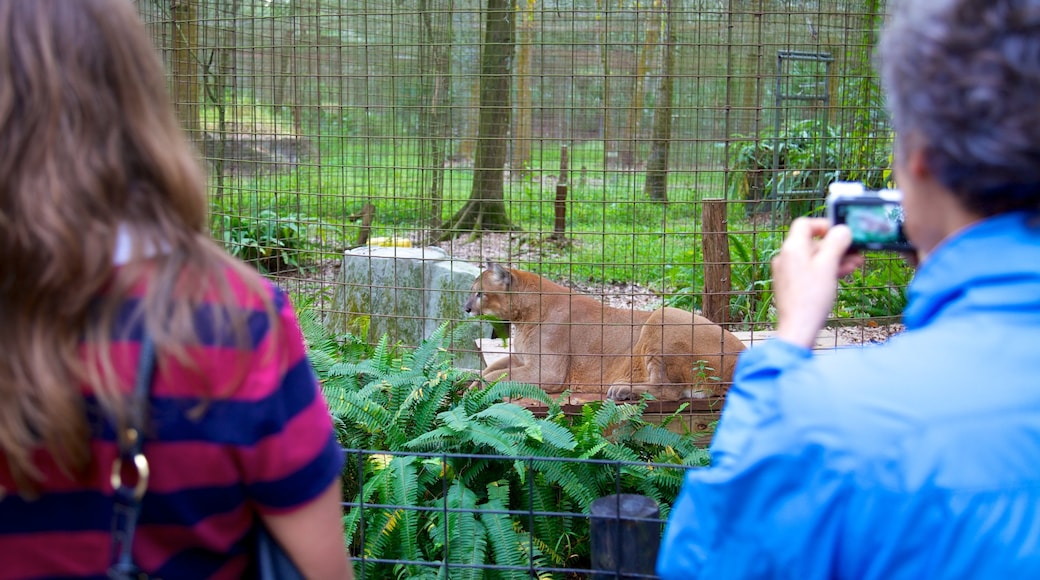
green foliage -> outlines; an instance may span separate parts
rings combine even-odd
[[[868,188],[877,189],[886,186],[889,177],[890,133],[885,129],[875,129],[876,124],[853,123],[849,128],[819,119],[806,119],[784,125],[777,135],[775,128],[769,127],[752,136],[736,135],[737,142],[730,144],[730,163],[737,173],[730,183],[729,198],[756,201],[772,199],[778,208],[786,204],[789,216],[809,214],[818,208],[826,184],[837,180],[862,181]]]
[[[397,565],[394,574],[407,577],[432,576],[447,561],[451,578],[528,578],[525,567],[587,566],[589,554],[588,506],[596,499],[619,491],[644,494],[658,501],[665,517],[681,485],[684,466],[706,465],[709,456],[691,437],[668,430],[668,424],[678,419],[684,407],[658,425],[645,418],[647,399],[630,406],[607,401],[586,404],[578,417],[563,413],[562,402],[532,385],[504,381],[467,388],[474,376],[452,367],[444,326],[413,351],[398,352],[384,339],[368,353],[357,347],[357,338],[329,336],[312,314],[301,313],[302,327],[342,442],[350,450],[345,479],[348,500],[364,509],[352,509],[345,519],[346,535],[355,555],[366,555],[365,574],[386,577],[385,564],[373,560],[393,559],[419,563]],[[548,409],[543,417],[510,400],[529,399]],[[468,567],[486,564],[507,568],[491,571]],[[529,513],[578,514],[572,517],[541,515],[530,517]]]
[[[875,253],[869,255],[866,265],[840,281],[835,308],[835,315],[840,318],[881,317],[893,317],[899,315],[907,304],[907,287],[913,275],[913,271],[903,258],[891,254]]]
[[[752,323],[762,323],[775,319],[775,309],[772,304],[773,292],[772,287],[771,260],[779,251],[782,240],[781,233],[770,232],[762,234],[735,234],[730,236],[730,246],[733,263],[731,267],[731,280],[733,290],[736,294],[731,304],[732,313],[735,320],[742,320]]]
[[[750,323],[769,322],[773,316],[770,262],[779,249],[782,238],[778,232],[762,233],[730,233],[729,237],[731,258],[731,285],[733,293],[731,304],[732,320]],[[702,260],[697,258],[697,250],[691,250],[680,264],[669,268],[669,277],[662,281],[663,285],[678,288],[666,298],[667,305],[688,310],[702,307],[700,300],[704,286]]]
[[[731,302],[732,320],[750,323],[775,323],[775,308],[773,304],[771,261],[779,251],[783,240],[783,232],[763,233],[731,233],[729,237],[732,260],[731,269],[731,282],[734,296]],[[906,305],[906,288],[914,273],[902,258],[890,253],[869,253],[865,265],[840,281],[835,307],[835,316],[842,319],[898,317]],[[703,270],[697,266],[672,266],[672,277],[663,283],[678,285],[675,281],[694,280],[694,285],[687,283],[668,297],[667,303],[672,306],[688,309],[700,308],[700,290],[703,286]],[[697,264],[698,260],[688,259],[685,264]]]
[[[281,214],[268,209],[258,212],[255,216],[219,215],[215,216],[214,233],[230,254],[258,268],[261,272],[268,273],[300,269],[303,264],[303,251],[307,245],[306,224],[299,216],[288,214]]]

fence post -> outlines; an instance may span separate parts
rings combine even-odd
[[[568,145],[562,144],[560,152],[560,172],[556,187],[556,196],[554,206],[554,227],[553,234],[549,237],[556,241],[564,241],[566,234],[566,216],[568,189],[568,173],[569,169],[568,150]]]
[[[622,578],[656,578],[655,569],[661,534],[660,510],[656,502],[647,496],[632,494],[616,494],[597,499],[590,505],[591,525],[591,563],[593,580],[602,580]]]
[[[726,202],[720,199],[704,199],[702,210],[702,236],[704,267],[704,277],[703,312],[704,316],[716,323],[723,325],[730,322],[730,297],[732,290],[729,241],[727,229]]]

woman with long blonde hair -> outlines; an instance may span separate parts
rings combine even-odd
[[[307,359],[296,320],[286,296],[248,267],[229,257],[207,234],[206,177],[177,122],[166,91],[162,66],[129,0],[0,0],[0,578],[103,577],[112,563],[113,469],[135,412],[144,417],[141,433],[148,472],[126,475],[147,480],[131,548],[134,562],[146,573],[163,578],[237,578],[248,572],[259,526],[267,527],[307,578],[346,578],[352,575],[343,543],[340,480],[343,460],[325,404]],[[154,342],[157,362],[143,410],[129,401],[144,337]]]

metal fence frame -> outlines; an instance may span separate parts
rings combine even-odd
[[[590,520],[590,525],[611,526],[617,537],[607,540],[607,545],[591,546],[606,553],[594,554],[588,567],[568,567],[538,566],[531,558],[528,566],[513,566],[492,564],[458,565],[445,562],[368,558],[363,551],[352,553],[360,578],[365,578],[364,563],[375,563],[382,566],[414,565],[438,570],[450,577],[451,568],[527,573],[532,577],[542,578],[544,574],[563,575],[587,575],[597,579],[618,578],[656,578],[653,570],[659,545],[660,531],[652,538],[621,538],[621,530],[635,526],[656,526],[662,531],[666,518],[652,518],[626,513],[619,507],[613,517],[591,513],[526,510],[492,510],[449,508],[447,502],[448,478],[442,478],[445,493],[440,506],[424,506],[354,502],[343,502],[344,509],[408,511],[419,513],[443,513],[499,514],[528,522],[531,530],[534,518],[576,518]],[[436,458],[445,462],[449,459],[474,459],[527,464],[530,474],[532,462],[539,461],[609,466],[615,470],[616,491],[614,495],[601,498],[610,501],[624,493],[621,483],[621,470],[627,466],[651,467],[655,469],[670,469],[685,472],[696,467],[672,464],[526,456],[484,455],[449,453],[421,453],[347,449],[347,457],[358,457],[357,474],[359,486],[364,484],[363,466],[366,459],[372,456]],[[366,531],[363,521],[354,544],[365,545]],[[619,556],[624,539],[639,544],[628,546],[625,556]],[[645,559],[633,561],[632,554],[645,554]],[[533,478],[528,478],[528,487],[533,490]],[[535,552],[533,542],[528,548],[528,554]]]

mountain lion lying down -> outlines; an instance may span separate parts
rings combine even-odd
[[[704,317],[677,308],[661,308],[652,312],[609,307],[589,296],[578,293],[535,274],[508,268],[489,262],[474,284],[464,307],[467,313],[494,316],[511,323],[511,354],[492,363],[481,374],[489,382],[507,376],[508,380],[536,384],[552,395],[570,389],[576,393],[603,393],[615,400],[634,400],[643,392],[649,392],[659,400],[675,400],[719,394],[731,380],[738,355],[746,346],[734,335]]]

